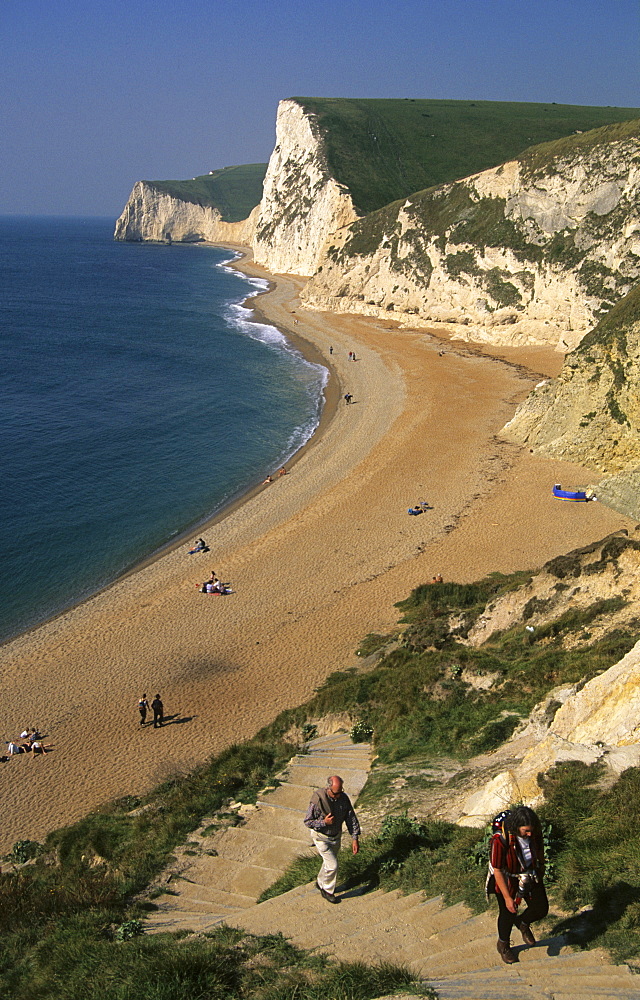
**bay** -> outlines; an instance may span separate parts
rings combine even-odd
[[[224,507],[287,460],[311,435],[319,420],[326,369],[305,360],[275,328],[253,322],[242,301],[267,285],[229,268],[230,252],[217,247],[118,243],[112,240],[113,220],[3,217],[0,221],[0,461],[2,472],[0,532],[0,640],[4,640],[86,598],[183,531]]]

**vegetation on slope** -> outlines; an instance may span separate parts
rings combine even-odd
[[[188,180],[147,181],[148,186],[186,202],[218,209],[224,222],[236,222],[246,219],[261,199],[267,164],[249,164],[228,167]]]
[[[315,1000],[330,988],[336,1000],[375,997],[409,981],[403,970],[323,963],[291,948],[279,938],[257,939],[225,929],[197,938],[176,935],[140,936],[140,917],[155,904],[139,902],[139,894],[169,862],[172,849],[207,817],[228,807],[231,799],[250,802],[295,751],[286,738],[292,726],[307,724],[329,712],[343,711],[372,725],[380,758],[371,783],[380,785],[384,763],[447,755],[462,758],[499,746],[521,718],[555,685],[595,675],[617,661],[636,641],[630,625],[591,643],[587,627],[606,618],[621,602],[601,601],[579,611],[570,611],[536,631],[536,643],[529,645],[523,625],[513,627],[476,650],[459,642],[491,600],[529,578],[523,573],[507,577],[496,575],[472,585],[446,584],[418,587],[402,605],[404,630],[401,645],[368,671],[335,673],[306,705],[285,712],[249,742],[231,748],[193,772],[164,783],[146,797],[122,799],[49,836],[42,846],[26,840],[14,845],[10,868],[0,875],[0,907],[9,917],[0,940],[0,994],[23,1000],[37,995],[43,1000],[186,1000],[196,996]],[[593,916],[570,919],[566,926],[580,939],[603,942],[624,955],[640,954],[640,772],[627,771],[609,792],[599,789],[597,771],[562,766],[547,777],[548,817],[554,825],[558,898],[565,907],[594,906]],[[346,859],[342,874],[352,884],[424,889],[481,907],[485,849],[482,832],[391,815],[376,836],[365,837],[361,854]],[[274,893],[315,876],[318,861],[301,862],[276,885]],[[472,674],[493,676],[491,688],[478,690],[467,682]],[[369,636],[360,651],[365,654],[386,640]]]
[[[621,357],[625,357],[627,353],[626,331],[632,326],[640,322],[640,284],[638,284],[600,320],[593,330],[587,333],[570,357],[579,357],[588,355],[591,350],[596,346],[615,348]]]
[[[129,797],[109,804],[73,825],[50,834],[43,846],[31,841],[18,841],[7,860],[13,863],[0,877],[0,909],[8,916],[0,940],[0,995],[19,1000],[105,1000],[193,1000],[194,996],[223,1000],[293,1000],[317,1000],[330,994],[338,1000],[367,1000],[413,982],[406,970],[386,965],[368,967],[360,963],[335,963],[305,953],[288,945],[280,935],[259,938],[225,928],[193,939],[171,934],[143,937],[140,918],[154,903],[136,903],[133,898],[168,864],[171,850],[196,828],[202,818],[222,809],[232,799],[243,802],[255,801],[258,790],[288,761],[295,747],[260,734],[250,742],[230,748],[190,774],[164,783],[143,799]]]
[[[333,176],[349,189],[357,209],[366,214],[423,189],[456,180],[512,159],[528,147],[613,123],[640,117],[640,109],[501,102],[406,99],[356,99],[299,97],[294,99],[315,116],[326,141],[328,162]]]
[[[297,722],[344,710],[372,725],[378,755],[372,774],[359,800],[365,807],[389,790],[393,762],[403,761],[409,773],[413,763],[434,763],[443,755],[463,759],[498,747],[533,706],[558,685],[587,680],[616,663],[636,642],[640,621],[612,631],[591,643],[589,627],[603,622],[620,607],[621,599],[598,601],[586,608],[568,611],[536,630],[536,642],[530,643],[523,622],[493,637],[480,648],[466,647],[459,642],[490,601],[525,581],[523,573],[507,577],[496,575],[473,585],[449,584],[419,587],[401,605],[407,627],[400,647],[386,655],[371,672],[334,674],[319,690],[315,699],[295,713]],[[571,763],[555,766],[543,780],[546,802],[541,814],[547,829],[547,852],[551,861],[551,887],[556,907],[581,913],[554,923],[576,943],[604,945],[621,959],[640,955],[640,768],[628,769],[612,788],[602,787],[600,768]],[[487,907],[483,892],[489,830],[465,829],[446,822],[420,822],[404,813],[388,816],[376,836],[363,839],[361,852],[355,857],[345,852],[341,869],[344,885],[423,890],[429,895],[443,894],[448,903],[464,901],[476,911]],[[263,896],[267,898],[315,878],[317,860],[299,859]],[[468,682],[474,675],[494,678],[490,688],[479,691]],[[274,723],[274,731],[291,722],[291,712]],[[372,636],[363,653],[383,640]]]

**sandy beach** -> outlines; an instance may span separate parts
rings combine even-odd
[[[498,440],[497,433],[536,382],[561,370],[562,356],[544,348],[495,350],[446,341],[425,331],[400,330],[391,322],[305,311],[297,298],[304,280],[270,275],[245,261],[239,267],[276,282],[271,292],[258,297],[259,314],[294,338],[301,338],[331,367],[332,375],[323,425],[284,476],[258,489],[201,530],[211,552],[189,556],[185,543],[144,566],[85,603],[0,648],[0,739],[10,739],[27,726],[38,726],[55,749],[43,758],[24,754],[0,766],[3,813],[0,849],[5,850],[18,838],[38,839],[112,797],[144,792],[160,780],[187,769],[232,742],[248,737],[282,710],[302,702],[331,671],[356,665],[355,648],[365,633],[392,629],[399,615],[393,604],[438,572],[447,580],[472,581],[490,572],[539,567],[545,560],[632,523],[600,504],[562,504],[550,495],[554,481],[572,487],[595,477],[580,467],[540,458]],[[160,730],[139,727],[136,703],[142,692],[162,694],[168,723]],[[195,587],[213,570],[233,587],[233,596],[217,597],[200,594]],[[426,498],[434,509],[418,517],[408,517],[407,506]],[[353,393],[353,405],[344,405],[345,392]]]

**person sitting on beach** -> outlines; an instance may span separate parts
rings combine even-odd
[[[205,551],[207,548],[205,541],[201,538],[195,540],[193,547],[189,550],[189,554],[193,554],[198,552]]]
[[[268,475],[263,482],[262,485],[267,484],[269,484],[273,482],[273,479],[271,475]]]
[[[21,732],[20,734],[20,738],[23,739],[29,739],[31,734],[31,730],[32,729],[28,728]]]
[[[33,743],[32,748],[34,757],[37,755],[43,755],[51,748],[45,746],[42,742],[38,740]]]
[[[280,477],[288,474],[287,473],[286,467],[283,466],[279,471],[278,474],[279,478]]]

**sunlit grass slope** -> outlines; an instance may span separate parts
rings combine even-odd
[[[267,164],[248,164],[228,167],[188,180],[146,181],[149,186],[187,202],[217,208],[225,222],[236,222],[247,218],[251,211],[261,200],[263,182]]]
[[[589,107],[571,105],[447,100],[307,98],[295,98],[306,110],[315,114],[326,141],[329,168],[334,177],[348,188],[359,211],[367,213],[427,187],[456,180],[504,162],[531,146],[613,123],[640,117],[639,108]]]

